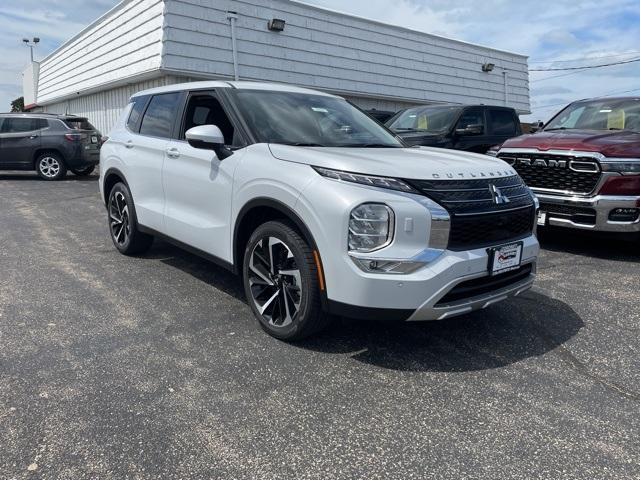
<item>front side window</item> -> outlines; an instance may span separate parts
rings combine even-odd
[[[341,98],[305,93],[247,90],[237,90],[230,93],[235,97],[237,105],[247,125],[260,142],[302,146],[371,148],[380,147],[402,147],[401,142],[392,134],[368,116]]]
[[[640,98],[627,99],[597,100],[593,101],[577,102],[568,106],[549,122],[544,130],[584,129],[589,130],[621,130],[640,131]]]
[[[493,109],[488,111],[492,132],[494,135],[517,135],[517,130],[516,122],[512,112],[507,110]]]
[[[183,125],[180,134],[180,139],[184,139],[186,131],[194,127],[202,125],[214,125],[218,127],[223,134],[225,141],[225,145],[233,147],[240,147],[245,144],[217,98],[210,94],[199,94],[191,96],[187,104]]]
[[[418,107],[409,109],[403,112],[393,119],[389,125],[392,130],[400,132],[404,132],[413,131],[429,133],[443,133],[450,130],[460,111],[460,107],[451,106],[443,107]]]
[[[483,110],[479,109],[472,110],[466,110],[461,116],[456,126],[456,129],[466,129],[472,126],[481,126],[483,133],[485,130],[485,123],[484,114]]]
[[[164,138],[170,138],[172,133],[175,118],[176,118],[181,93],[167,93],[153,96],[145,113],[140,128],[140,134],[145,135]]]
[[[13,133],[28,132],[37,130],[41,128],[41,122],[34,118],[12,118],[8,117],[10,118],[6,118],[2,124],[1,133]]]

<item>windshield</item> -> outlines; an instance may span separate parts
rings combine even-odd
[[[270,91],[246,90],[236,90],[232,93],[237,97],[238,108],[252,131],[260,142],[304,146],[331,147],[402,147],[401,142],[391,133],[346,101],[339,98],[312,94]]]
[[[569,105],[548,123],[544,130],[584,129],[593,130],[625,130],[640,131],[640,99],[609,100],[604,99],[596,101],[578,102]]]
[[[408,109],[397,116],[388,126],[394,131],[421,131],[435,133],[439,133],[448,131],[456,120],[460,112],[460,108],[455,106],[438,106],[434,107],[419,107]]]

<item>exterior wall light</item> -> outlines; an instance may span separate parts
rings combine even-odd
[[[485,72],[490,72],[494,70],[495,66],[495,64],[491,63],[484,63],[482,66],[482,71]]]
[[[282,19],[277,19],[275,18],[268,21],[268,29],[271,31],[281,32],[285,29],[286,21]]]

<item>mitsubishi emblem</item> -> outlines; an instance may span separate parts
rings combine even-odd
[[[502,193],[502,191],[494,184],[490,184],[489,189],[491,193],[493,202],[497,205],[506,204],[506,203],[510,203],[510,199]]]

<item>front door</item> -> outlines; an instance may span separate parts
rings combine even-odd
[[[175,239],[228,262],[232,262],[230,223],[233,176],[245,150],[238,149],[245,144],[236,127],[227,114],[214,92],[193,92],[188,98],[177,140],[173,140],[168,147],[164,163],[163,178],[165,197],[165,226],[167,234]],[[185,132],[193,126],[209,124],[218,126],[225,136],[225,143],[236,152],[221,162],[213,151],[193,148],[185,141]]]
[[[4,169],[29,169],[33,168],[34,156],[41,144],[41,128],[46,124],[46,120],[27,117],[5,117],[0,128],[0,167]]]
[[[467,108],[463,112],[458,121],[454,131],[454,148],[456,149],[480,153],[484,153],[493,145],[488,142],[486,121],[483,108]],[[470,135],[455,134],[455,130],[462,130],[472,125],[477,125],[481,126],[481,133]]]

